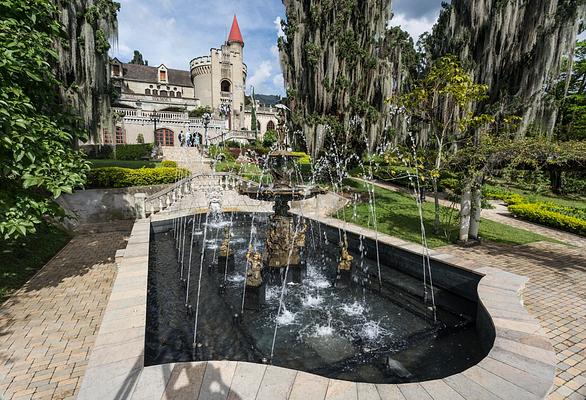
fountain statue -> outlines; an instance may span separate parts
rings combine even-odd
[[[342,240],[341,240],[339,244],[341,249],[340,260],[338,264],[336,282],[335,287],[346,287],[351,286],[352,280],[352,262],[354,258],[353,256],[349,254],[347,236],[345,232]]]
[[[246,260],[249,265],[247,269],[246,278],[246,295],[244,301],[244,307],[248,309],[260,310],[261,306],[266,303],[266,288],[263,284],[262,273],[262,257],[260,253],[253,250],[252,245],[250,245],[246,255]]]
[[[219,257],[225,258],[229,257],[233,255],[233,252],[230,247],[230,236],[231,236],[229,227],[227,225],[224,229],[224,238],[220,247]]]
[[[276,106],[278,110],[277,143],[275,149],[268,154],[268,167],[272,179],[270,184],[247,184],[240,187],[239,192],[255,199],[274,202],[274,213],[271,217],[267,234],[263,262],[271,272],[278,272],[282,277],[284,270],[287,266],[295,268],[287,278],[298,282],[301,278],[301,271],[299,267],[303,266],[302,252],[305,246],[305,236],[307,227],[304,222],[296,221],[290,213],[289,202],[293,200],[304,200],[326,192],[318,187],[294,184],[294,178],[296,174],[296,160],[299,156],[289,151],[286,146],[287,139],[286,130],[286,114],[289,108],[280,104]]]

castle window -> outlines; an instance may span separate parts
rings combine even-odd
[[[154,96],[158,96],[158,90],[154,89],[152,92],[153,97]]]
[[[147,88],[146,90],[145,88],[145,95],[151,95],[151,90]]]
[[[108,130],[107,129],[103,129],[103,138],[104,144],[112,144],[112,139],[110,134]]]
[[[121,127],[116,126],[116,144],[124,144],[126,143],[126,139],[125,130]]]
[[[169,97],[175,97],[175,93],[172,91],[169,92]]]
[[[116,77],[120,76],[120,65],[116,64],[115,63],[112,67],[113,76],[117,76]]]
[[[168,93],[166,90],[162,90],[159,92],[159,96],[163,97],[167,97]]]
[[[221,81],[221,91],[224,92],[231,92],[231,85],[230,81],[226,80],[222,80],[224,81]]]
[[[150,87],[152,90],[153,86],[154,85],[149,85],[149,89]]]
[[[167,79],[167,71],[163,70],[160,70],[159,73],[159,80],[162,81],[166,81]]]
[[[182,93],[181,92],[177,92],[176,95],[177,98],[181,98],[182,97]]]
[[[269,121],[267,124],[267,130],[275,130],[275,125],[273,121]]]

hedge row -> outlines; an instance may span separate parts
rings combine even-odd
[[[134,160],[138,161],[144,158],[150,157],[153,148],[153,144],[148,143],[146,144],[136,144],[116,145],[116,159],[121,160]]]
[[[158,168],[147,168],[133,169],[117,167],[105,167],[89,170],[87,183],[88,187],[99,188],[118,188],[134,186],[148,186],[152,185],[173,183],[182,178],[189,176],[189,171],[185,169],[164,167]]]
[[[586,220],[579,218],[567,215],[548,209],[548,204],[544,203],[525,203],[523,204],[513,204],[508,207],[513,214],[521,218],[529,221],[575,233],[581,235],[586,236]]]

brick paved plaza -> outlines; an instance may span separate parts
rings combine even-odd
[[[129,233],[132,224],[118,223],[94,227],[97,231],[87,229],[79,234],[35,276],[0,307],[0,399],[63,399],[74,398],[85,370],[111,289],[116,273],[114,258],[117,249],[125,247],[124,237]]]
[[[114,258],[116,250],[125,247],[125,239],[132,225],[125,223],[101,225],[80,233],[32,279],[0,308],[0,391],[6,399],[59,399],[74,398],[80,386],[116,273]],[[468,249],[452,246],[442,247],[440,251],[472,260],[484,266],[490,266],[529,277],[524,297],[527,309],[540,320],[556,351],[559,361],[556,382],[549,399],[584,399],[586,395],[586,248],[542,242],[517,247],[491,243]]]
[[[558,365],[555,384],[549,398],[553,400],[563,399],[582,400],[586,398],[586,249],[545,242],[541,242],[520,246],[509,246],[491,243],[468,249],[452,246],[442,247],[437,250],[473,260],[485,266],[491,266],[530,278],[524,293],[524,303],[529,312],[539,319],[553,345],[558,357]]]

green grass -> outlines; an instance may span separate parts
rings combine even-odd
[[[161,162],[153,161],[131,161],[123,160],[101,159],[90,159],[90,161],[92,168],[105,167],[121,167],[125,168],[138,169],[143,167],[150,168],[155,168],[159,166]]]
[[[4,302],[13,292],[17,290],[25,283],[50,259],[63,247],[70,241],[70,235],[54,225],[43,223],[37,227],[37,232],[23,239],[16,241],[0,241],[0,253],[2,260],[0,263],[0,304]]]
[[[375,187],[376,217],[379,232],[391,235],[412,242],[421,243],[421,234],[419,212],[415,200],[409,195]],[[540,241],[554,241],[547,237],[492,221],[481,219],[479,236],[485,240],[515,245],[520,245]],[[450,239],[445,233],[433,234],[434,208],[433,203],[425,203],[423,207],[423,216],[428,245],[433,248],[451,244],[457,237],[457,211],[451,211],[446,207],[442,207],[442,213],[453,212],[454,221],[448,228]],[[348,205],[344,210],[338,213],[337,218],[346,220],[373,229],[369,204],[364,202],[356,205],[356,219],[353,218],[353,204]],[[365,184],[352,180],[347,180],[345,183],[361,192],[366,192]]]
[[[546,194],[538,194],[534,192],[514,186],[508,186],[496,184],[488,185],[488,184],[484,186],[488,189],[492,188],[503,191],[520,194],[526,197],[531,202],[544,202],[553,203],[562,206],[580,208],[586,208],[586,199],[579,196],[566,196],[556,195],[552,193]]]

